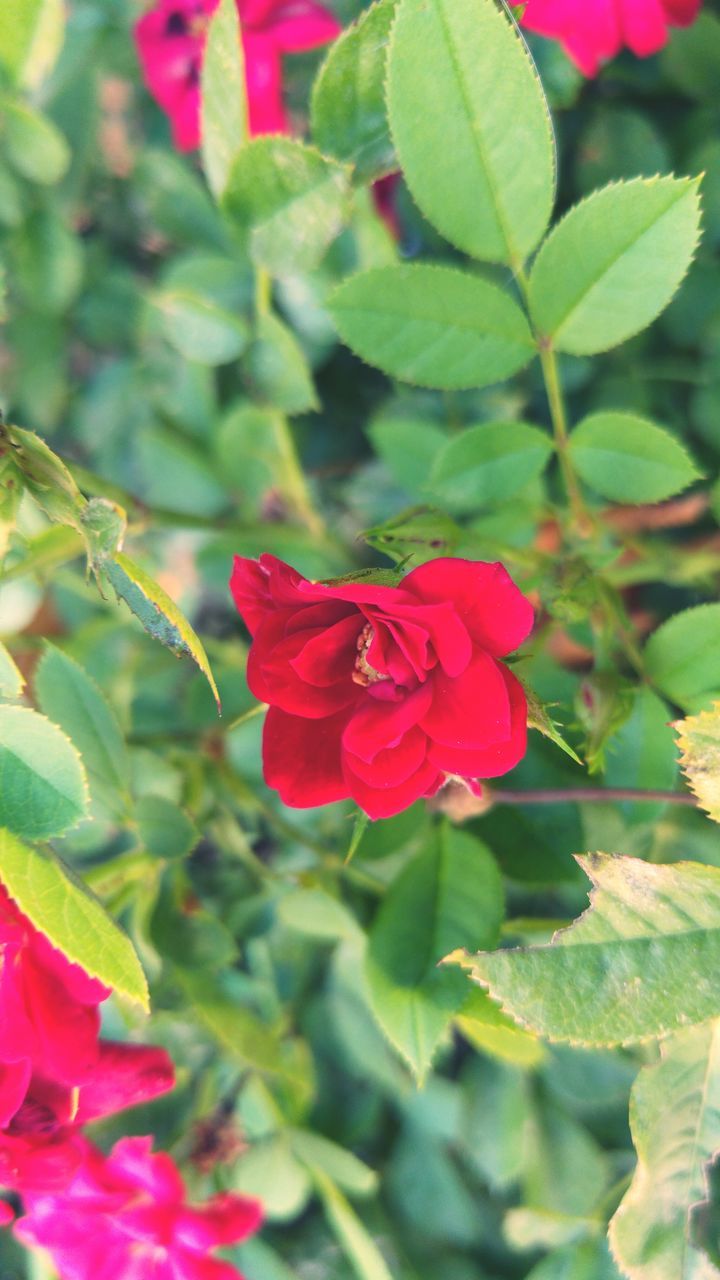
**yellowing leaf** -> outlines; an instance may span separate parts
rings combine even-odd
[[[674,726],[678,734],[678,743],[681,753],[680,764],[689,781],[691,788],[701,805],[716,822],[720,822],[720,701],[715,701],[711,709],[677,722]]]

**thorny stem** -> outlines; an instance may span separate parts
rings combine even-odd
[[[591,802],[661,802],[696,807],[698,803],[694,795],[687,792],[631,788],[615,788],[577,787],[579,788],[537,789],[519,790],[503,788],[492,792],[492,801],[494,805],[551,804],[569,802],[584,803]]]

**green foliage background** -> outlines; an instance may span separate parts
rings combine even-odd
[[[538,732],[508,784],[518,791],[603,787],[674,788],[678,761],[670,721],[719,697],[720,447],[720,18],[713,4],[656,59],[622,57],[587,84],[552,43],[531,43],[557,130],[560,214],[596,188],[621,179],[702,173],[703,237],[686,281],[656,324],[596,358],[576,335],[558,361],[571,422],[585,421],[569,452],[599,535],[557,547],[557,513],[564,505],[540,368],[523,357],[524,329],[514,329],[490,363],[506,380],[411,366],[412,387],[362,363],[337,336],[361,350],[348,289],[368,290],[375,307],[399,254],[363,184],[395,165],[375,84],[362,91],[365,119],[379,121],[375,146],[353,150],[330,75],[313,92],[313,135],[326,159],[291,142],[250,144],[226,187],[222,144],[207,163],[219,209],[196,161],[173,153],[166,122],[139,84],[129,0],[75,0],[58,60],[28,69],[0,23],[0,249],[6,284],[0,351],[5,419],[43,437],[53,454],[16,433],[26,494],[0,489],[0,634],[29,686],[0,648],[0,757],[8,784],[0,797],[0,875],[32,916],[33,885],[57,876],[74,913],[90,913],[84,882],[131,935],[150,984],[151,1020],[135,955],[104,914],[87,917],[115,967],[100,974],[126,996],[106,1014],[112,1033],[165,1043],[178,1063],[179,1087],[169,1098],[98,1127],[99,1141],[150,1130],[181,1160],[196,1194],[230,1186],[262,1197],[269,1225],[234,1257],[250,1280],[386,1280],[636,1280],[714,1277],[711,1212],[697,1214],[692,1246],[683,1244],[686,1210],[705,1198],[704,1165],[720,1148],[716,980],[720,913],[718,828],[696,808],[653,801],[500,805],[455,827],[417,806],[399,817],[354,832],[350,805],[290,812],[261,783],[260,720],[243,678],[247,643],[226,591],[232,554],[272,551],[314,578],[445,552],[500,560],[543,602],[543,622],[520,668],[587,769]],[[635,860],[615,885],[602,859],[585,863],[601,887],[582,926],[603,954],[585,957],[578,939],[537,952],[499,952],[480,967],[520,1026],[456,967],[435,967],[449,950],[544,944],[587,907],[588,877],[572,855],[615,851]],[[426,221],[401,182],[396,194],[403,259],[467,268],[469,261]],[[425,169],[423,207],[461,247],[475,253],[472,215]],[[270,181],[279,153],[296,156],[295,179],[315,203],[277,227]],[[291,62],[287,90],[301,132],[321,54]],[[661,501],[693,484],[665,521],[600,516],[609,502]],[[486,319],[509,272],[497,264],[474,271]],[[649,1193],[635,1182],[610,1233],[620,1272],[606,1245],[606,1226],[628,1188],[638,1155],[652,1170]],[[642,985],[629,1034],[611,1029],[627,1004],[627,989],[611,985],[618,971]],[[0,1270],[9,1279],[26,1275],[20,1250],[3,1237]],[[77,879],[66,880],[39,841],[48,840]],[[681,859],[697,864],[679,883],[662,872]],[[47,750],[60,764],[48,782],[37,766]],[[640,898],[647,908],[642,931],[626,923]],[[662,1043],[655,1038],[690,1021],[705,1024]],[[112,559],[124,516],[128,519],[124,558]],[[221,720],[206,675],[208,659],[223,704]],[[338,0],[337,16],[349,23],[360,7]],[[16,803],[31,770],[34,804]],[[631,880],[638,890],[623,916],[622,896]]]

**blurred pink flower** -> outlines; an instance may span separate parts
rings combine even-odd
[[[44,1248],[50,1255],[61,1280],[239,1280],[236,1267],[209,1256],[214,1250],[241,1241],[258,1230],[263,1216],[259,1202],[231,1193],[217,1194],[200,1206],[187,1205],[185,1185],[171,1157],[164,1153],[152,1154],[152,1138],[140,1137],[119,1140],[108,1157],[81,1138],[83,1163],[65,1192],[26,1197],[27,1211],[14,1228],[23,1244]]]
[[[170,119],[175,147],[183,151],[198,147],[200,140],[200,74],[208,22],[220,0],[161,0],[136,24],[135,37],[147,87]],[[331,41],[342,28],[329,11],[314,0],[236,0],[242,28],[250,135],[290,132],[282,98],[282,58],[283,54],[304,52]]]
[[[586,76],[595,76],[602,64],[616,56],[623,46],[628,46],[637,56],[644,57],[656,53],[668,40],[668,26],[688,26],[697,18],[703,0],[529,0],[520,23],[523,27],[538,34],[558,40],[569,56]]]

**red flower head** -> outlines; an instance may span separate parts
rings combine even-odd
[[[235,1267],[209,1256],[215,1249],[239,1242],[257,1231],[263,1217],[259,1202],[234,1194],[218,1194],[201,1206],[187,1205],[185,1186],[171,1157],[163,1153],[152,1154],[152,1138],[139,1137],[119,1140],[108,1157],[80,1138],[83,1162],[70,1185],[61,1193],[26,1197],[27,1214],[17,1222],[15,1232],[25,1245],[41,1247],[49,1252],[61,1280],[241,1280]]]
[[[220,0],[160,0],[136,25],[135,36],[146,84],[158,103],[170,117],[175,145],[181,151],[193,150],[200,143],[200,75],[208,23]],[[282,58],[283,54],[304,52],[333,40],[341,29],[335,18],[315,0],[237,0],[243,40],[250,135],[289,132],[282,96]]]
[[[83,1122],[150,1098],[173,1087],[173,1067],[164,1050],[99,1042],[99,1005],[111,992],[68,960],[27,920],[0,886],[0,1184],[20,1190],[64,1184],[77,1163],[74,1131]]]
[[[702,0],[529,0],[520,24],[529,30],[561,42],[568,55],[586,76],[595,76],[601,65],[616,56],[624,45],[628,47],[638,56],[643,57],[656,53],[667,41],[668,26],[688,26],[695,20],[701,8]]]
[[[403,810],[420,797],[433,795],[449,775],[469,780],[501,775],[516,765],[525,752],[527,708],[522,686],[500,660],[524,641],[533,625],[533,609],[501,565],[457,559],[436,559],[413,570],[395,586],[360,583],[329,585],[310,582],[270,554],[257,561],[236,557],[231,585],[236,605],[254,638],[248,662],[248,684],[257,698],[270,704],[264,727],[263,758],[265,779],[290,807],[308,807],[352,797],[371,818],[387,817]]]

